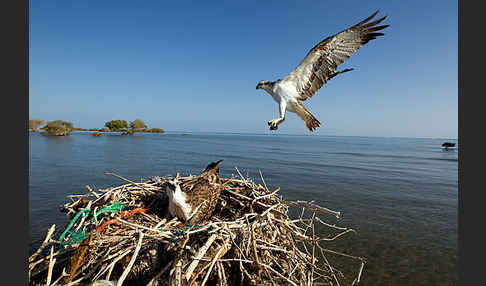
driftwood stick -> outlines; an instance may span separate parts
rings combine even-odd
[[[273,210],[274,209],[280,206],[280,203],[278,203],[270,207],[261,214],[260,216],[263,217]]]
[[[106,280],[109,280],[111,276],[111,274],[117,262],[127,255],[129,254],[129,253],[133,248],[134,247],[130,248],[121,254],[110,263],[101,273],[96,277],[99,277],[106,272],[107,269],[108,271],[108,272],[106,276]]]
[[[335,251],[328,249],[322,248],[322,251],[331,253],[339,255],[350,258],[357,259],[362,261],[362,258],[358,257],[343,253]]]
[[[158,230],[161,226],[167,222],[167,219],[165,218],[163,219],[159,222],[153,227],[154,230]]]
[[[259,173],[262,181],[267,192],[269,191],[266,184],[262,174],[261,170],[259,170]]]
[[[84,224],[85,219],[89,216],[85,213],[87,212],[83,212],[81,221],[79,223],[75,230],[76,232],[79,231],[79,230]],[[91,210],[92,201],[89,201],[87,206],[86,209]]]
[[[95,225],[98,226],[99,224],[97,218],[97,216],[96,215],[92,216],[94,217]],[[96,213],[98,209],[98,208],[96,205],[93,211],[94,214],[96,214]]]
[[[63,268],[62,273],[51,285],[52,286],[58,285],[56,284],[64,277],[66,277],[70,275],[65,272],[65,268]]]
[[[281,278],[285,280],[291,284],[295,286],[299,286],[297,284],[281,274],[268,265],[261,263],[260,264],[260,265],[270,270],[276,274]]]
[[[241,178],[244,183],[247,183],[247,179],[245,179],[243,175],[241,173],[237,167],[235,167],[236,171],[237,171]]]
[[[111,175],[123,180],[132,184],[132,185],[139,186],[139,183],[134,182],[126,178],[121,176],[114,173],[109,172],[105,172],[106,175]]]
[[[339,226],[329,224],[323,221],[318,217],[316,217],[315,220],[324,225],[328,226],[328,227],[337,229],[342,230],[346,230],[349,228],[343,227],[337,227]]]
[[[257,267],[258,266],[260,265],[260,261],[258,255],[257,249],[256,247],[255,230],[254,232],[257,222],[258,221],[254,221],[251,227],[251,233],[252,247],[253,253]]]
[[[221,269],[220,265],[221,263],[216,262],[216,264],[214,265],[216,265],[218,280],[222,285],[222,280],[223,280],[221,272]]]
[[[33,255],[29,257],[28,262],[33,262],[34,260],[42,251],[49,243],[51,237],[55,230],[55,224],[53,224],[49,229],[45,238],[43,242],[39,248]]]
[[[323,252],[322,248],[320,247],[319,247],[321,251],[321,254],[325,261],[327,265],[328,266],[331,273],[338,286],[340,285],[339,282],[339,281],[336,276],[326,257]]]
[[[204,245],[199,249],[194,259],[189,266],[186,271],[185,276],[185,278],[188,282],[191,277],[194,270],[197,266],[198,265],[200,260],[206,253],[216,238],[217,236],[216,234],[212,234],[208,239]]]
[[[174,286],[182,286],[182,264],[181,260],[178,260],[175,267],[175,280]]]
[[[364,262],[362,259],[359,272],[357,278],[353,281],[352,286],[355,285],[357,285],[360,281],[360,280],[364,266]]]
[[[234,261],[246,263],[254,263],[254,261],[252,260],[243,259],[235,258],[228,258],[226,259],[218,259],[217,262],[230,262]],[[201,261],[211,261],[214,259],[203,258],[199,258],[191,257],[191,259],[197,259]]]
[[[250,201],[252,201],[254,200],[248,197],[232,191],[228,189],[225,188],[224,190],[232,194],[241,198],[243,198]],[[279,211],[275,210],[271,210],[271,213],[275,215],[284,216],[285,216],[284,214]],[[258,201],[255,201],[255,203],[265,208],[269,208],[270,206]]]
[[[151,228],[136,224],[128,222],[118,217],[115,218],[115,219],[122,223],[127,225],[135,229],[144,229],[150,231],[155,232],[162,236],[169,238],[173,237],[173,235],[168,233],[169,232],[163,232],[159,230]]]
[[[227,280],[226,275],[223,264],[222,263],[218,261],[218,265],[221,270],[222,281],[222,285],[228,285],[228,284]]]
[[[144,234],[141,231],[139,234],[139,238],[135,249],[133,254],[127,267],[122,274],[119,279],[116,285],[117,286],[122,286],[122,285],[128,274],[132,268],[135,261],[139,252],[141,247]]]
[[[333,237],[329,238],[318,238],[317,241],[330,241],[334,240],[343,235],[349,232],[356,232],[356,231],[352,229],[349,229],[345,231],[338,234]]]
[[[282,203],[292,206],[301,207],[306,208],[314,212],[322,214],[335,216],[336,218],[340,218],[341,214],[340,212],[334,211],[314,204],[314,201],[282,201]]]
[[[88,191],[88,195],[91,194],[92,194],[97,198],[101,197],[99,196],[101,195],[98,195],[95,191],[91,189],[89,185],[84,186],[87,188],[89,192]]]
[[[315,268],[314,270],[315,260],[315,253],[316,243],[315,234],[314,219],[316,214],[314,211],[312,218],[312,258],[311,262],[313,267],[312,267],[311,271],[311,275],[309,281],[309,286],[311,286],[313,283],[313,279]]]
[[[105,193],[102,195],[94,201],[94,203],[98,202],[98,201],[103,199],[105,202],[109,200],[112,194],[120,190],[122,190],[131,185],[132,184],[126,184],[111,188],[110,188],[106,190],[98,190],[102,193]]]
[[[42,258],[39,260],[30,264],[29,265],[29,271],[33,271],[33,270],[35,267],[37,265],[48,260],[50,256],[50,255],[45,256],[47,257]],[[48,269],[48,265],[46,265],[37,270],[31,275],[34,276]],[[54,251],[53,257],[58,257],[56,256],[62,252],[59,250],[55,252]],[[66,256],[62,261],[67,260]],[[63,253],[66,254],[66,251]]]
[[[201,286],[204,286],[217,260],[223,255],[222,252],[227,250],[226,241],[225,241],[221,247],[219,249],[209,267],[203,281],[202,280]]]
[[[269,193],[255,198],[255,200],[258,200],[263,199],[268,197],[272,197],[274,195],[279,191],[280,191],[280,187],[277,187],[275,190]]]
[[[130,180],[126,178],[121,176],[114,173],[109,172],[105,172],[105,174],[114,176],[118,178],[128,182],[132,184],[141,188],[142,190],[147,191],[154,192],[151,190],[149,190],[145,188],[143,183],[137,183]]]
[[[54,246],[51,246],[50,252],[50,256],[48,272],[46,284],[46,286],[49,286],[51,281],[52,273],[53,269],[56,259],[57,258],[53,258],[53,252]]]
[[[120,254],[118,254],[118,253],[114,255],[116,258],[105,268],[100,270],[94,277],[93,280],[96,280],[108,270],[113,268],[116,263],[130,252],[133,248],[134,247],[130,247]],[[111,277],[107,276],[107,280]],[[109,274],[111,275],[111,270],[110,270]],[[108,258],[111,259],[112,257]],[[117,257],[115,256],[119,256]]]

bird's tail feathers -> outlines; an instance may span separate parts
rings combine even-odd
[[[299,108],[297,113],[302,120],[304,120],[305,123],[307,127],[311,132],[320,127],[320,123],[321,124],[299,101]]]

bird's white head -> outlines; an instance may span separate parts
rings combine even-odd
[[[267,90],[271,88],[272,84],[273,83],[267,80],[263,80],[261,81],[257,84],[256,89],[262,89]]]
[[[167,181],[166,189],[169,196],[174,195],[172,194],[178,190],[180,190],[179,181],[176,177],[175,179]]]
[[[173,180],[168,180],[167,183],[169,183],[171,185],[176,185],[180,184],[180,182],[179,178],[175,177],[177,178],[171,179]]]

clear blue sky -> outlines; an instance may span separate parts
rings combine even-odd
[[[282,79],[295,68],[313,46],[326,37],[357,23],[379,9],[378,17],[388,13],[386,35],[365,45],[340,67],[356,69],[332,79],[304,104],[323,124],[314,134],[329,135],[456,138],[458,126],[458,82],[457,75],[458,18],[457,1],[445,0],[421,1],[308,1],[302,0],[282,1],[56,1],[30,1],[29,91],[29,117],[45,120],[61,119],[73,122],[76,127],[101,128],[106,121],[116,119],[133,120],[140,117],[150,127],[159,127],[171,131],[210,131],[272,133],[265,122],[278,116],[278,105],[262,90],[254,90],[258,81]],[[292,112],[276,132],[286,134],[310,134],[303,122]]]

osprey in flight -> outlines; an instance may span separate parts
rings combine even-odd
[[[272,82],[264,80],[259,82],[255,89],[263,89],[268,92],[279,105],[280,117],[269,121],[270,130],[276,130],[279,124],[285,120],[285,111],[296,113],[303,120],[310,131],[313,131],[320,126],[320,122],[308,111],[300,101],[304,101],[310,98],[330,79],[341,73],[350,71],[353,69],[345,69],[340,71],[336,71],[337,67],[341,64],[367,42],[385,34],[375,32],[386,28],[390,25],[375,26],[385,20],[386,16],[372,22],[368,22],[379,12],[377,11],[361,22],[343,31],[325,39],[312,48],[297,68],[286,77],[282,79]]]

